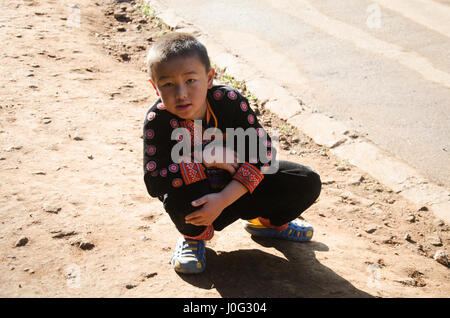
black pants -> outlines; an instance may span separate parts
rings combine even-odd
[[[222,211],[218,218],[214,221],[213,226],[215,230],[219,231],[239,219],[243,219],[247,220],[261,217],[269,219],[272,225],[279,226],[284,224],[296,218],[316,201],[321,191],[321,183],[320,176],[308,167],[296,163],[285,161],[279,161],[279,170],[274,174],[266,174],[261,182],[253,192],[252,195],[248,192]],[[198,226],[184,223],[185,216],[191,213],[197,209],[189,205],[191,201],[211,192],[211,189],[197,193],[183,194],[183,199],[178,195],[165,195],[163,202],[166,210],[180,233],[189,236],[196,236],[200,234],[205,230],[206,226]],[[189,197],[189,202],[181,202],[182,200],[186,201],[186,197]]]

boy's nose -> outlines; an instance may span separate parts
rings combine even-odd
[[[183,99],[187,97],[187,90],[185,86],[184,85],[180,85],[177,90],[177,99]]]

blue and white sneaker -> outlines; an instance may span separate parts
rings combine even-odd
[[[204,271],[206,266],[205,247],[205,243],[203,240],[187,239],[181,236],[178,240],[171,262],[172,266],[176,272],[187,274],[195,274],[200,273]]]
[[[270,237],[283,239],[301,242],[306,242],[311,240],[314,232],[313,228],[310,224],[303,220],[297,219],[290,222],[285,230],[281,231],[274,229],[269,228],[263,225],[259,222],[255,220],[247,221],[245,220],[243,221],[244,229],[252,235],[260,237]]]

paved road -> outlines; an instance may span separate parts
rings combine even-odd
[[[450,0],[410,0],[348,0],[344,2],[332,0],[216,0],[212,1],[156,0],[159,4],[173,11],[185,20],[192,23],[250,63],[264,76],[285,87],[320,112],[330,115],[357,129],[382,148],[416,168],[424,172],[424,176],[440,184],[450,187]]]

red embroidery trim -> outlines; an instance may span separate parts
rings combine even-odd
[[[237,180],[243,184],[245,186],[246,186],[251,194],[254,190],[259,184],[263,179],[264,177],[260,171],[255,167],[249,163],[245,161],[240,167],[236,173],[234,174],[233,179]]]
[[[181,121],[180,125],[188,130],[190,134],[191,145],[193,146],[196,144],[202,143],[202,136],[203,128],[201,127],[199,128],[201,133],[196,136],[195,133],[195,124],[193,121],[189,120],[186,120],[182,122]]]
[[[183,235],[184,237],[188,239],[203,240],[211,240],[214,234],[214,230],[213,225],[208,225],[204,232],[203,232],[197,236],[191,237],[192,236]]]
[[[280,226],[275,226],[271,224],[270,219],[262,218],[263,217],[258,217],[259,222],[264,226],[268,228],[276,229],[276,230],[280,231],[280,232],[285,230],[289,225],[289,223],[286,223]]]
[[[180,169],[184,182],[188,185],[202,180],[207,179],[204,169],[205,169],[201,164],[197,163],[187,163],[184,162],[180,163]]]

